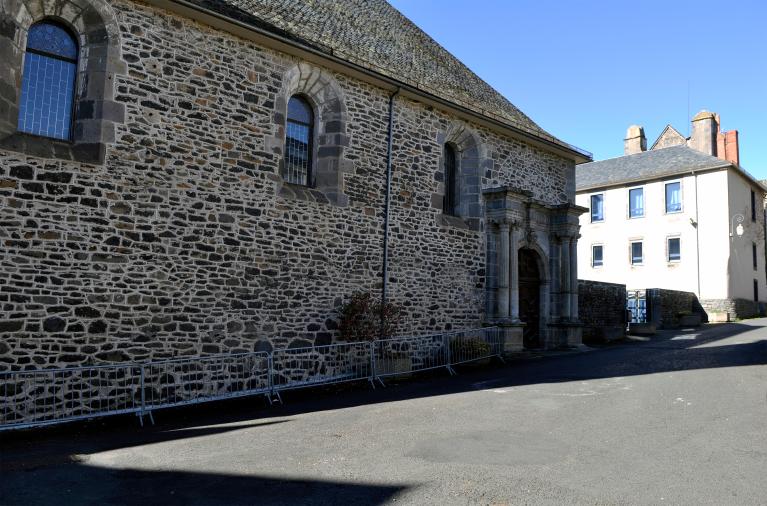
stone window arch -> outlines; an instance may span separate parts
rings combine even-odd
[[[124,122],[124,105],[113,100],[116,75],[126,74],[126,64],[121,60],[119,29],[111,6],[104,0],[19,0],[5,3],[8,7],[0,13],[0,54],[9,56],[0,69],[0,148],[41,157],[95,163],[104,163],[107,145],[115,141],[115,124]],[[77,45],[76,69],[71,128],[67,136],[42,137],[19,127],[23,73],[30,30],[41,22],[53,23],[67,28]]]
[[[432,199],[435,207],[440,208],[439,224],[466,227],[479,230],[483,214],[481,199],[481,182],[483,171],[492,167],[492,159],[487,156],[485,148],[478,135],[465,124],[456,122],[449,125],[448,129],[438,133],[437,141],[443,148],[439,162],[442,170],[437,171],[435,177],[440,192]],[[455,156],[454,172],[454,181],[446,181],[448,158],[451,154]],[[447,195],[452,191],[454,195]]]
[[[299,63],[288,69],[284,75],[282,87],[275,101],[274,121],[277,127],[276,135],[271,139],[271,145],[279,157],[279,173],[281,182],[277,192],[282,197],[348,206],[348,197],[344,191],[344,174],[353,172],[353,163],[344,158],[344,152],[349,143],[347,132],[348,117],[342,89],[335,79],[327,72],[306,63]],[[309,152],[310,164],[308,168],[309,177],[306,185],[296,184],[289,173],[290,167],[286,145],[288,121],[288,107],[291,97],[299,97],[312,107],[314,126],[311,135]]]

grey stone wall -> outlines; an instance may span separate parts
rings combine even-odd
[[[280,175],[283,94],[300,61],[139,3],[118,0],[100,8],[114,16],[124,73],[113,75],[113,96],[125,113],[114,126],[114,139],[105,146],[104,163],[85,163],[0,149],[0,369],[61,366],[225,352],[258,351],[331,342],[335,336],[334,309],[353,291],[380,289],[388,92],[326,69],[316,68],[345,106],[331,111],[343,124],[343,131],[322,130],[318,135],[329,135],[325,179],[320,190],[286,186]],[[390,241],[390,298],[406,307],[406,329],[415,334],[480,325],[484,317],[486,243],[481,218],[441,219],[441,139],[454,130],[455,118],[411,100],[396,100]],[[476,125],[463,124],[478,140],[478,179],[482,189],[507,184],[527,190],[541,203],[555,205],[572,200],[572,162]]]
[[[730,319],[738,319],[755,317],[765,314],[764,303],[759,303],[746,299],[702,299],[700,303],[707,313],[713,313],[728,314]]]
[[[671,329],[678,328],[680,323],[680,316],[687,314],[700,314],[702,323],[708,320],[706,312],[694,293],[690,292],[679,291],[663,289],[647,289],[647,296],[651,315],[647,317],[657,324],[659,328]]]
[[[583,325],[583,341],[600,343],[620,339],[625,337],[627,323],[626,318],[626,286],[622,284],[606,283],[587,280],[578,280],[579,317]]]

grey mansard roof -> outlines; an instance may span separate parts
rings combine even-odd
[[[581,164],[576,166],[576,191],[635,182],[697,171],[734,166],[728,161],[702,153],[686,146],[676,146],[610,159]],[[735,167],[749,178],[753,179],[740,169]]]
[[[517,128],[572,150],[581,151],[549,134],[398,11],[384,0],[187,0],[192,3],[227,17],[272,33],[381,74],[484,116]]]

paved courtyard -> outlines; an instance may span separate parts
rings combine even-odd
[[[1,504],[386,504],[703,504],[765,504],[767,495],[767,320],[763,319],[659,336],[648,341],[612,346],[589,352],[524,360],[485,370],[463,370],[460,376],[424,378],[383,389],[354,388],[341,392],[306,392],[287,395],[285,407],[265,408],[257,399],[175,412],[158,412],[156,427],[141,429],[128,417],[29,434],[2,434]]]

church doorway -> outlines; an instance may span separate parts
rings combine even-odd
[[[527,248],[521,248],[518,253],[519,285],[519,311],[520,319],[526,324],[523,333],[523,341],[525,348],[536,348],[541,347],[540,330],[540,298],[541,282],[539,266],[540,257],[534,250]]]

